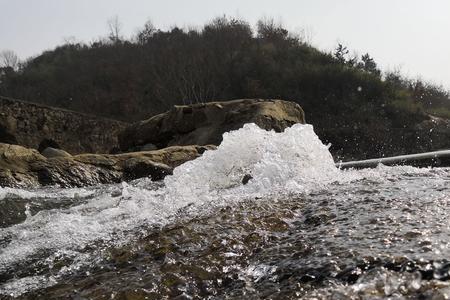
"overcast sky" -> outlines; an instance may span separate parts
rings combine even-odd
[[[174,25],[183,26],[199,26],[217,16],[225,15],[241,17],[253,24],[262,17],[272,17],[283,22],[286,28],[299,31],[305,29],[312,38],[312,44],[324,50],[331,50],[340,42],[361,54],[370,53],[384,70],[401,69],[403,73],[411,77],[419,77],[441,84],[450,90],[450,0],[378,0],[374,1],[362,0],[236,0],[167,0],[161,1],[143,0],[0,0],[0,50],[9,49],[14,51],[23,59],[54,47],[73,37],[77,40],[88,42],[107,34],[107,20],[116,14],[123,25],[124,36],[130,36],[149,19],[157,28],[167,29]]]

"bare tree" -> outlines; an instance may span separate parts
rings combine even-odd
[[[116,15],[108,20],[107,25],[108,23],[109,34],[109,38],[112,42],[116,43],[121,41],[121,36],[122,24],[119,20],[118,16]]]
[[[74,36],[66,36],[68,37],[64,37],[63,40],[64,44],[69,45],[73,45],[77,43],[76,37]]]
[[[296,36],[299,41],[308,45],[311,45],[313,41],[314,37],[314,33],[315,35],[313,28],[308,26],[309,27],[304,27],[296,29]]]
[[[0,67],[5,68],[9,67],[13,69],[13,70],[17,70],[19,66],[19,59],[17,55],[14,51],[10,50],[4,50],[0,52]]]
[[[283,39],[287,37],[289,32],[283,26],[281,21],[276,21],[272,18],[261,18],[257,23],[257,37],[262,38],[270,40]]]

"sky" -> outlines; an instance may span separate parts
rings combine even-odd
[[[149,20],[158,28],[168,29],[176,25],[183,27],[198,27],[218,16],[224,15],[242,18],[254,25],[260,18],[274,18],[290,30],[307,33],[308,40],[315,46],[326,51],[331,51],[341,42],[353,52],[360,54],[369,53],[385,71],[399,70],[404,74],[412,78],[419,77],[450,89],[450,0],[444,0],[292,0],[166,0],[162,1],[144,0],[0,0],[0,50],[13,50],[23,59],[36,55],[45,50],[51,49],[67,40],[89,42],[107,35],[107,20],[117,15],[122,24],[124,37],[130,37]]]

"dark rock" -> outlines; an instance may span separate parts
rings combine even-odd
[[[167,165],[162,163],[158,163],[153,161],[148,158],[142,158],[132,158],[125,161],[123,169],[124,175],[125,180],[133,180],[138,178],[149,177],[149,175],[153,181],[161,180],[167,175],[171,175],[173,169]]]
[[[40,143],[37,149],[41,154],[45,149],[50,148],[56,149],[60,149],[60,146],[54,141],[50,139],[43,139]]]
[[[264,129],[280,132],[296,123],[305,123],[304,110],[297,104],[292,102],[276,100],[247,99],[222,102],[215,102],[185,106],[176,106],[168,112],[157,115],[147,120],[133,124],[119,134],[119,144],[122,151],[129,151],[150,143],[159,148],[175,145],[219,145],[222,140],[223,133],[241,128],[245,123],[254,123]]]
[[[245,174],[242,180],[242,184],[245,185],[253,178],[250,174]]]

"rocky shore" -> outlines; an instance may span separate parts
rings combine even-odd
[[[82,154],[72,155],[64,150],[49,146],[39,150],[9,143],[0,143],[0,187],[33,187],[49,185],[57,185],[63,187],[76,187],[125,181],[149,176],[153,180],[160,180],[172,172],[173,168],[185,162],[199,157],[204,151],[213,149],[221,142],[223,133],[240,128],[247,123],[254,123],[267,130],[282,131],[296,123],[305,123],[304,113],[301,107],[296,103],[279,100],[244,99],[225,102],[216,102],[186,106],[176,106],[167,112],[128,126],[118,135],[119,145],[115,150],[116,154]]]
[[[51,152],[52,156],[47,158],[36,150],[16,145],[0,144],[0,185],[4,187],[36,187],[42,185],[57,185],[63,187],[78,187],[90,185],[127,181],[143,177],[149,177],[153,180],[159,180],[172,173],[173,168],[187,161],[198,157],[205,151],[215,146],[173,146],[162,150],[127,153],[114,155],[108,154],[94,154],[64,155],[60,149],[47,148],[43,154]]]
[[[305,113],[299,105],[289,101],[266,99],[243,99],[223,102],[214,102],[174,107],[166,112],[133,124],[127,124],[47,107],[32,104],[27,111],[25,103],[3,100],[0,104],[5,109],[0,116],[0,187],[34,187],[44,185],[58,185],[64,187],[75,187],[132,180],[143,177],[149,177],[153,180],[160,180],[172,172],[173,168],[187,161],[197,158],[205,151],[219,145],[225,132],[238,129],[247,123],[254,123],[264,129],[280,132],[296,123],[305,123]],[[392,129],[389,133],[375,129],[369,132],[362,132],[357,129],[334,128],[324,131],[318,128],[317,132],[324,143],[331,143],[330,150],[336,161],[356,160],[434,151],[450,148],[450,120],[429,116],[428,119],[412,127]],[[84,153],[82,149],[92,149],[91,153]]]

